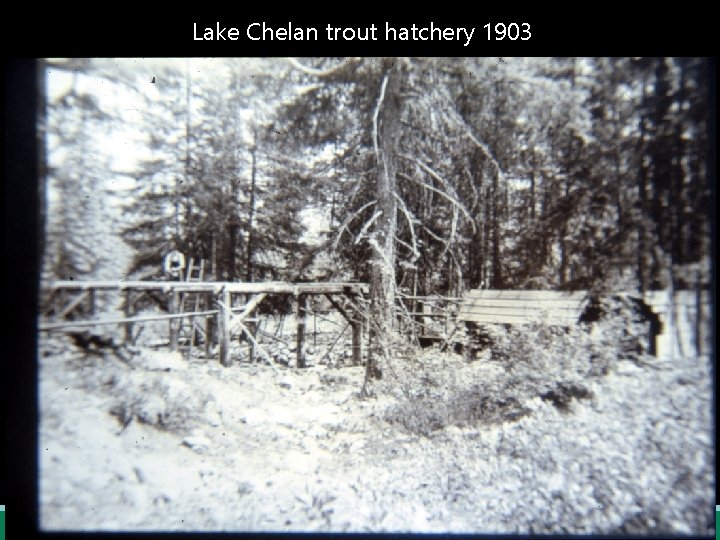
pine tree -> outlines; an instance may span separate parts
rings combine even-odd
[[[44,262],[44,279],[100,279],[119,274],[116,250],[120,248],[111,227],[112,217],[106,205],[111,174],[108,156],[98,144],[97,134],[107,132],[115,120],[112,114],[103,109],[99,101],[88,88],[88,82],[94,75],[91,63],[84,63],[76,65],[50,64],[51,77],[55,78],[64,73],[69,82],[67,89],[58,96],[47,96],[51,101],[47,106],[48,215]]]

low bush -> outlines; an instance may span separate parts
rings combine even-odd
[[[197,389],[171,373],[152,373],[151,372],[129,372],[115,381],[110,391],[114,397],[114,403],[109,411],[125,426],[134,419],[161,429],[178,433],[185,432],[204,420],[205,405],[213,398],[210,394]]]
[[[612,352],[614,358],[634,360],[649,353],[651,329],[656,333],[661,330],[660,319],[644,301],[638,297],[630,295],[619,294],[593,298],[586,308],[581,318],[583,322],[592,323],[591,330],[597,344],[597,348],[601,348],[605,351]]]
[[[437,351],[421,354],[413,361],[398,360],[399,372],[388,384],[398,384],[403,391],[397,402],[386,411],[385,419],[413,433],[428,436],[451,425],[460,427],[515,421],[532,412],[524,404],[537,396],[551,403],[564,412],[570,411],[574,400],[593,398],[587,384],[589,379],[607,373],[612,354],[598,354],[599,345],[594,345],[587,332],[579,328],[569,329],[532,325],[521,327],[494,327],[487,330],[491,353],[488,362],[496,368],[492,377],[482,371],[470,369],[460,356]]]

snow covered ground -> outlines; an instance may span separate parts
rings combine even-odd
[[[711,414],[712,385],[708,359],[696,358],[644,365],[622,360],[607,375],[587,382],[592,397],[574,400],[566,411],[535,395],[522,403],[525,414],[513,421],[445,427],[423,436],[387,419],[401,398],[391,388],[396,383],[386,369],[371,398],[359,397],[364,374],[361,367],[330,368],[322,365],[300,370],[241,362],[224,369],[215,361],[141,349],[126,363],[111,353],[87,355],[55,335],[40,346],[39,497],[42,530],[157,531],[352,531],[674,533],[709,534],[714,530],[714,438]],[[442,357],[460,380],[494,381],[507,375],[494,361],[464,362],[461,358],[431,350],[416,354],[421,361]]]

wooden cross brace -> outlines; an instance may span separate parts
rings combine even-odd
[[[231,332],[240,331],[245,334],[254,346],[266,359],[271,367],[277,372],[274,359],[259,344],[248,327],[244,323],[245,319],[250,316],[253,311],[267,295],[267,293],[260,293],[244,306],[243,311],[237,315],[232,314],[232,308],[220,300],[216,300],[220,306],[230,314],[230,323],[227,334],[228,338]]]

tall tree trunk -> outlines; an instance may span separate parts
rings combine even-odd
[[[536,209],[538,196],[538,182],[537,159],[534,149],[531,155],[531,163],[530,178],[531,182],[530,191],[529,211],[530,225],[525,234],[531,234],[531,231],[537,230],[538,224],[536,223],[537,213]],[[535,239],[527,245],[524,264],[526,268],[524,272],[526,277],[537,277],[539,274],[544,263],[543,258],[542,247]]]
[[[533,149],[532,154],[531,164],[530,179],[531,183],[530,188],[530,217],[534,227],[534,222],[536,218],[536,176],[537,162],[535,152]]]
[[[467,256],[466,254],[467,266],[466,273],[470,288],[474,287],[481,288],[483,275],[483,230],[482,205],[484,201],[484,197],[482,197],[484,180],[482,168],[482,161],[480,152],[476,151],[471,162],[473,178],[476,178],[476,189],[481,194],[480,203],[477,207],[477,212],[474,219],[475,223],[475,227],[470,237],[470,241],[467,245]]]
[[[483,242],[482,227],[482,222],[476,218],[475,223],[476,226],[471,236],[471,239],[467,246],[467,258],[468,268],[466,272],[469,282],[469,286],[480,288],[482,280],[482,246]]]
[[[257,134],[256,127],[253,128],[254,140],[253,145],[251,148],[251,177],[250,194],[247,239],[246,262],[246,281],[251,283],[253,267],[252,263],[254,244],[253,242],[254,238],[253,225],[254,227],[255,200],[256,178],[256,154],[257,148],[256,144],[257,138]]]
[[[640,290],[643,293],[647,291],[649,278],[647,265],[648,255],[647,222],[649,218],[648,198],[647,194],[648,174],[648,167],[644,160],[645,150],[646,138],[645,120],[642,115],[639,122],[638,150],[637,155],[639,156],[638,185],[638,197],[640,208],[640,217],[637,223],[638,246],[637,250],[637,274]],[[642,92],[641,103],[645,103],[646,97],[646,79],[643,75],[642,86]]]
[[[490,240],[492,228],[492,217],[493,199],[490,186],[485,188],[484,201],[484,214],[483,233],[481,253],[481,270],[482,268],[481,280],[484,284],[484,288],[490,288],[491,284],[490,282],[492,275],[491,269],[490,244]]]
[[[648,251],[647,226],[646,222],[648,218],[647,215],[648,199],[647,194],[647,179],[648,175],[647,166],[641,161],[639,166],[638,179],[639,203],[640,203],[641,213],[637,226],[638,244],[637,275],[641,293],[648,289],[648,272],[647,265]],[[644,136],[641,132],[641,141]]]
[[[222,281],[222,273],[221,266],[219,260],[217,245],[218,243],[217,234],[214,230],[212,233],[211,246],[212,275],[215,281]]]
[[[651,277],[654,286],[665,288],[672,285],[666,281],[669,270],[667,253],[672,254],[671,232],[672,224],[668,222],[673,218],[670,209],[670,184],[672,177],[672,148],[669,134],[668,117],[672,104],[670,83],[667,79],[669,70],[665,59],[657,59],[654,73],[654,95],[650,98],[653,105],[651,115],[653,129],[651,138],[653,147],[650,156],[652,174],[651,178],[652,192],[652,221],[654,232],[652,251],[652,268]]]
[[[227,256],[226,260],[228,281],[234,281],[236,277],[236,262],[237,240],[239,229],[239,182],[237,178],[233,177],[231,185],[232,199],[230,222],[228,229],[228,239]]]
[[[625,184],[622,177],[622,157],[620,144],[622,140],[620,112],[619,112],[617,103],[615,103],[615,127],[616,125],[614,151],[613,156],[615,172],[615,182],[616,186],[615,193],[615,202],[617,214],[617,226],[618,230],[623,230],[625,218],[623,204],[623,193]]]
[[[686,209],[686,199],[685,178],[683,162],[685,155],[685,146],[683,142],[683,133],[685,126],[682,113],[685,107],[685,88],[686,82],[685,63],[680,61],[679,89],[677,95],[677,102],[678,118],[675,124],[674,142],[675,146],[673,165],[673,180],[671,200],[674,214],[672,237],[672,251],[673,261],[679,264],[687,264],[686,221],[685,217]]]
[[[395,196],[397,163],[396,158],[400,132],[400,69],[395,59],[383,59],[384,72],[376,108],[376,132],[377,148],[376,181],[377,211],[382,213],[376,221],[373,243],[373,253],[371,263],[370,289],[372,317],[378,326],[380,342],[392,332],[394,316],[395,291],[395,239],[397,220],[397,209]],[[374,361],[368,361],[368,374],[375,373]]]
[[[570,279],[570,266],[569,261],[570,257],[569,248],[567,244],[568,230],[568,221],[570,217],[571,207],[568,207],[568,212],[564,218],[560,233],[561,234],[560,243],[560,286],[564,287]],[[567,170],[567,174],[564,184],[564,199],[568,201],[572,171],[577,161],[577,157],[573,149],[572,136],[568,142],[567,155],[568,155]],[[570,70],[570,80],[571,88],[575,88],[576,80],[577,59],[571,59],[572,64]]]
[[[492,283],[492,288],[498,289],[502,288],[502,275],[500,255],[500,225],[499,192],[498,175],[496,171],[493,175],[492,192]]]
[[[561,237],[560,240],[560,274],[559,278],[561,287],[565,286],[568,280],[568,258],[569,260],[566,238],[568,234],[568,228],[567,217],[563,222],[560,232]],[[564,194],[566,200],[569,194],[569,181],[566,179]]]

